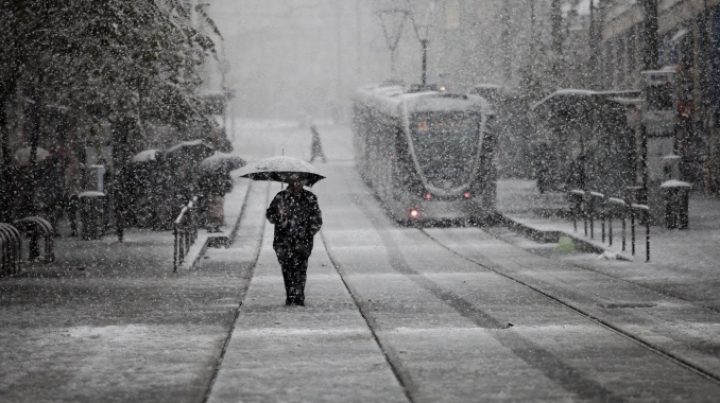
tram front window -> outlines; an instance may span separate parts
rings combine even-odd
[[[478,152],[480,131],[479,116],[460,113],[442,112],[444,113],[428,113],[416,114],[411,121],[411,136],[416,157],[421,168],[428,181],[434,186],[445,189],[449,189],[461,186],[469,181]]]

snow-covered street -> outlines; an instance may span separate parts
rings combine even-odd
[[[0,403],[135,403],[394,402],[417,403],[513,402],[720,402],[720,0],[216,0],[82,1],[15,0],[0,2],[0,280]]]
[[[264,210],[279,184],[236,179],[236,186],[243,189],[232,203],[245,203],[233,243],[227,248],[209,249],[191,271],[187,265],[172,275],[170,236],[131,233],[125,245],[110,241],[86,241],[82,252],[61,252],[69,240],[60,239],[58,262],[50,268],[0,282],[2,358],[1,389],[7,401],[210,401],[428,401],[459,402],[498,399],[544,401],[713,401],[719,392],[720,362],[713,346],[719,315],[709,296],[716,280],[709,278],[696,302],[661,290],[677,287],[677,279],[653,271],[646,262],[598,261],[594,254],[559,255],[539,252],[556,246],[530,242],[503,228],[405,228],[392,223],[355,171],[347,126],[320,126],[328,162],[316,164],[328,177],[311,189],[318,195],[325,222],[309,262],[306,307],[285,307],[282,277],[272,246],[272,227],[264,220]],[[311,138],[305,128],[243,125],[238,133],[236,152],[252,161],[280,152],[306,158]],[[621,278],[619,271],[631,272],[644,279]],[[259,136],[264,140],[252,142],[242,136]],[[652,276],[656,287],[646,286]]]

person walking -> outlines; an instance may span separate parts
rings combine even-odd
[[[312,134],[311,155],[309,162],[313,162],[315,158],[321,158],[324,164],[326,162],[326,158],[323,151],[320,138],[319,133],[315,124],[311,124],[310,129]]]
[[[275,196],[266,212],[266,219],[275,226],[273,246],[282,269],[283,278],[286,291],[286,305],[295,305],[304,306],[305,295],[304,290],[306,282],[308,260],[312,250],[314,236],[320,229],[322,225],[322,218],[316,196],[311,192],[303,188],[303,182],[299,180],[291,180],[286,189],[281,191]]]

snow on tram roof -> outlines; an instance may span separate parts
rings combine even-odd
[[[405,105],[409,110],[418,111],[458,110],[479,109],[491,114],[489,103],[482,97],[478,95],[462,94],[431,90],[410,91],[408,87],[397,85],[376,86],[361,87],[357,92],[357,98],[367,105],[382,109],[392,114],[397,113],[400,106]]]

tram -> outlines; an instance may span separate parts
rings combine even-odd
[[[357,91],[353,100],[353,125],[356,165],[360,175],[379,199],[391,217],[401,224],[410,225],[463,224],[483,224],[494,218],[497,181],[497,170],[494,164],[496,141],[493,129],[494,114],[489,103],[478,95],[451,93],[434,88],[388,85],[363,87]]]

